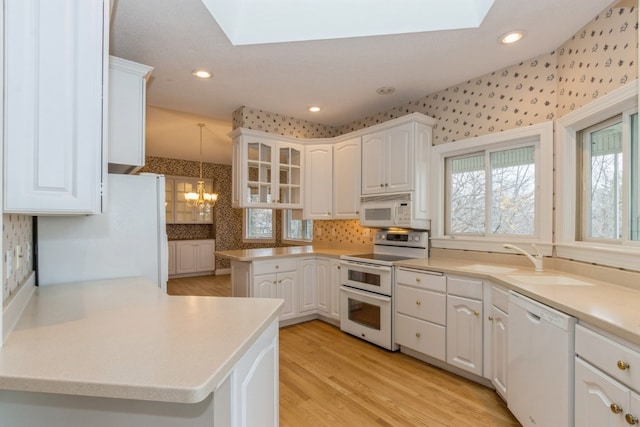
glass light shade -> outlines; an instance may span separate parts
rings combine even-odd
[[[205,192],[205,185],[204,181],[200,180],[197,184],[197,192],[190,192],[185,194],[185,200],[188,206],[192,207],[207,208],[214,206],[217,200],[218,196],[216,193],[209,193]]]

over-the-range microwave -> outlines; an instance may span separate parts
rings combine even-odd
[[[405,228],[421,230],[430,230],[430,220],[425,218],[418,218],[414,204],[413,193],[398,193],[397,194],[366,196],[361,197],[360,213],[359,216],[361,226],[375,228]]]

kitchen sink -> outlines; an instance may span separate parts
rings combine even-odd
[[[570,277],[553,275],[508,275],[507,278],[530,285],[546,285],[569,286],[594,286],[594,284]]]
[[[479,264],[475,264],[471,265],[460,267],[460,269],[469,271],[473,271],[483,273],[506,273],[513,272],[517,270],[517,268],[512,268],[496,266],[491,265]]]

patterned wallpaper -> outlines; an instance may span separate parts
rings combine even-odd
[[[335,244],[343,246],[352,246],[356,247],[362,245],[368,245],[373,243],[373,238],[376,230],[362,227],[361,228],[358,220],[316,220],[314,223],[314,235],[313,244],[320,246],[329,247]]]
[[[433,132],[434,144],[440,144],[553,120],[633,80],[638,78],[638,0],[623,0],[599,14],[570,39],[553,51],[514,65],[467,81],[340,127],[323,129],[321,125],[311,125],[315,130],[327,132],[312,136],[329,137],[350,132],[414,112],[419,112],[438,119]],[[260,124],[263,131],[302,137],[310,125],[293,118],[283,118],[277,126],[268,126],[267,114],[271,118],[282,116],[242,106],[234,116],[233,128],[240,126],[257,129]],[[331,221],[326,227],[322,225],[325,221],[317,221],[316,225],[328,229],[337,228],[340,241],[359,241],[365,232],[356,221]],[[314,237],[314,242],[330,242],[337,237],[325,233]],[[343,222],[343,226],[335,225]]]
[[[8,299],[16,290],[30,275],[34,269],[33,260],[33,256],[29,256],[29,260],[27,263],[27,244],[32,245],[33,228],[32,225],[32,217],[27,215],[3,214],[3,240],[2,244],[3,252],[2,258],[4,261],[4,253],[6,250],[13,249],[18,245],[22,245],[24,257],[22,258],[23,262],[21,268],[14,272],[11,278],[8,279],[3,276],[3,300],[7,301]]]
[[[233,130],[240,127],[299,138],[315,138],[332,137],[341,135],[335,127],[320,124],[274,113],[266,112],[262,110],[243,106],[234,111],[233,116]]]

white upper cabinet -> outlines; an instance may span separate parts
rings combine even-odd
[[[333,219],[359,219],[361,180],[361,138],[357,137],[334,144],[333,153]]]
[[[414,133],[413,124],[409,123],[392,128],[362,136],[362,194],[375,194],[389,192],[412,191],[413,171],[413,137]]]
[[[4,211],[29,214],[88,214],[102,212],[102,184],[106,175],[105,167],[103,119],[105,107],[102,94],[107,75],[108,15],[108,2],[101,0],[5,0],[4,105],[5,118],[4,153]]]
[[[333,215],[333,144],[323,144],[321,145],[309,145],[305,147],[305,200],[303,212],[304,219],[332,219]]]
[[[416,191],[422,190],[422,180],[426,183],[427,171],[431,141],[431,126],[426,126],[416,122],[410,122],[362,136],[362,195]]]
[[[232,134],[233,140],[233,167],[234,165],[232,192],[232,207],[259,208],[299,209],[303,208],[302,188],[304,157],[304,147],[300,144],[284,142],[268,138],[246,130],[240,129]]]
[[[146,112],[146,84],[153,68],[148,66],[111,56],[109,74],[109,107],[108,160],[110,173],[134,173],[145,164],[145,134]]]

